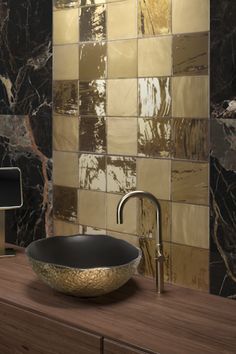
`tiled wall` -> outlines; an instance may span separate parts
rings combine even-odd
[[[166,260],[165,279],[181,285],[208,291],[209,234],[208,179],[209,174],[208,149],[209,108],[208,75],[209,0],[83,0],[79,1],[65,0],[54,0],[54,113],[53,117],[54,201],[54,230],[57,235],[78,233],[104,233],[125,239],[136,245],[140,244],[145,256],[140,272],[151,275],[153,268],[154,241],[151,237],[155,231],[155,212],[149,202],[132,200],[126,205],[123,225],[116,225],[116,206],[121,196],[130,190],[141,189],[153,193],[161,202],[164,245]],[[147,235],[146,239],[138,239],[138,235]]]

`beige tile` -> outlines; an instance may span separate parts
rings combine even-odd
[[[81,44],[79,48],[79,76],[80,80],[84,80],[86,81],[98,79],[106,77],[106,67],[107,55],[106,42],[100,43],[91,43]]]
[[[205,206],[200,206],[196,205],[186,204],[172,203],[172,241],[181,244],[202,248],[209,249],[209,208]]]
[[[171,48],[172,42],[172,36],[166,36],[162,37],[141,39],[138,40],[138,77],[163,76],[167,76],[171,75],[172,67],[172,52]]]
[[[173,90],[172,88],[173,100],[173,117],[199,118],[208,118],[209,97],[208,90],[208,76],[199,76],[194,77],[186,76],[184,77],[176,77],[172,78]]]
[[[137,37],[137,8],[136,1],[132,0],[128,0],[124,1],[111,3],[107,5],[108,17],[107,22],[108,40],[116,39],[135,38]]]
[[[137,155],[137,118],[116,118],[110,117],[107,122],[107,134],[108,152],[109,154],[132,155]]]
[[[107,193],[106,199],[107,217],[107,227],[106,225],[107,230],[109,230],[126,233],[131,234],[136,234],[137,232],[137,200],[133,199],[129,200],[125,206],[124,209],[124,215],[123,213],[124,220],[123,224],[117,224],[116,217],[116,212],[117,206],[122,196],[120,195],[113,194]]]
[[[107,156],[107,191],[109,192],[122,193],[126,193],[136,189],[136,161],[135,157],[113,156]]]
[[[172,282],[179,285],[191,288],[205,291],[209,291],[209,251],[204,249],[180,245],[172,244]]]
[[[108,232],[109,236],[111,236],[118,239],[124,240],[136,247],[139,247],[139,240],[137,236],[132,234],[123,233],[112,231],[109,230]]]
[[[108,42],[108,78],[128,78],[137,77],[137,66],[138,62],[137,53],[137,39],[131,39],[133,40],[115,41]]]
[[[75,235],[79,234],[79,225],[59,220],[54,220],[53,223],[54,232],[54,236],[64,236]]]
[[[78,187],[79,183],[78,166],[78,154],[76,153],[68,152],[64,152],[54,151],[53,154],[53,160],[54,164],[53,173],[53,179],[54,183],[60,186],[74,187]]]
[[[189,33],[194,32],[209,31],[209,12],[210,4],[209,0],[172,0],[172,29],[173,33]]]
[[[145,159],[139,158],[141,159],[137,159],[137,188],[151,193],[158,198],[166,200],[170,200],[170,186],[171,164],[171,160],[151,159]]]
[[[89,226],[79,225],[79,230],[80,234],[89,235],[106,235],[106,231],[105,229],[101,229],[96,227]]]
[[[53,146],[54,150],[73,151],[78,151],[79,144],[78,140],[79,130],[79,122],[78,117],[59,116],[59,115],[53,117]]]
[[[78,219],[80,224],[105,229],[106,225],[106,212],[105,208],[106,194],[102,192],[99,192],[82,190],[79,193],[79,198]]]
[[[79,39],[79,28],[78,23],[79,25],[78,16],[78,9],[76,8],[74,9],[55,11],[53,14],[53,38],[54,44],[55,44],[78,43]]]
[[[116,117],[121,116],[131,116],[129,117],[137,116],[137,79],[119,79],[115,80],[108,80],[107,85],[108,99],[107,106],[107,110],[108,116],[112,116]]]
[[[71,45],[66,45],[54,46],[53,49],[53,79],[56,80],[74,80],[78,79],[78,57],[79,55],[78,50],[78,46],[77,44],[73,44]]]

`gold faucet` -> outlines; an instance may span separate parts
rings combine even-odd
[[[156,216],[157,230],[156,239],[155,258],[155,262],[156,270],[155,274],[156,290],[160,295],[164,290],[164,263],[163,246],[162,242],[161,221],[161,210],[160,205],[158,201],[155,196],[148,192],[142,191],[134,191],[128,193],[122,197],[117,206],[117,224],[123,224],[123,210],[124,206],[129,199],[134,197],[141,198],[146,198],[152,201],[156,208]]]

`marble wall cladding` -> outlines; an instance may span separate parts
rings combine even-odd
[[[1,166],[17,166],[21,169],[23,178],[23,191],[24,203],[23,207],[6,213],[6,240],[25,247],[33,240],[52,234],[52,181],[51,177],[52,167],[52,144],[51,140],[52,132],[52,120],[51,115],[52,103],[51,86],[52,72],[52,53],[51,46],[52,36],[51,32],[52,18],[52,11],[51,4],[47,1],[23,1],[15,3],[10,1],[1,1],[0,22],[0,154]]]

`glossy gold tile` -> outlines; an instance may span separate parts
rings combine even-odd
[[[107,134],[108,152],[109,154],[132,155],[137,155],[137,118],[117,118],[109,117],[107,124]]]
[[[106,113],[106,81],[104,80],[93,80],[89,82],[79,82],[79,109],[80,115],[95,116],[104,116]]]
[[[87,81],[104,78],[106,77],[106,67],[107,55],[106,42],[100,43],[91,43],[81,44],[79,47],[79,77],[81,81]]]
[[[78,78],[78,46],[77,44],[74,44],[70,45],[66,45],[54,46],[53,51],[53,79],[56,80],[77,80]]]
[[[128,78],[137,77],[137,68],[138,64],[137,51],[137,42],[136,38],[131,40],[115,41],[108,42],[108,78]]]
[[[76,80],[72,80],[68,81],[54,81],[53,86],[53,98],[54,112],[60,115],[76,115],[78,112],[78,81]]]
[[[171,182],[170,184],[171,168],[171,160],[153,159],[147,159],[137,158],[137,188],[151,193],[155,195],[159,199],[170,200],[170,190]]]
[[[140,78],[138,81],[138,95],[139,117],[165,117],[170,115],[171,111],[171,91],[170,82],[171,84],[170,78],[161,78]]]
[[[78,153],[68,152],[54,151],[53,154],[53,160],[54,164],[53,171],[53,180],[56,185],[70,187],[78,187],[79,183],[78,166]]]
[[[182,77],[176,77],[172,78],[173,88],[172,92],[173,96],[173,117],[199,118],[208,118],[209,101],[208,86],[208,76],[184,76]]]
[[[78,219],[80,224],[105,229],[106,225],[106,210],[105,204],[106,198],[106,194],[102,192],[91,191],[85,190],[81,190],[79,193],[79,204]]]
[[[85,154],[81,154],[79,158],[79,187],[82,189],[88,189],[93,190],[106,191],[106,157],[102,155]]]
[[[65,187],[53,185],[53,206],[54,218],[75,223],[77,222],[77,189],[75,188]]]
[[[209,14],[210,0],[172,0],[172,29],[173,33],[185,33],[198,32],[209,31]]]
[[[164,36],[162,37],[139,39],[138,42],[138,76],[141,77],[166,76],[170,76],[172,72],[172,36]]]
[[[118,79],[116,80],[108,80],[107,85],[108,94],[107,111],[108,116],[112,116],[116,117],[121,116],[128,116],[132,117],[137,116],[137,79]]]
[[[55,11],[53,14],[53,43],[56,44],[67,44],[78,43],[79,41],[79,35],[78,8],[74,8],[76,9],[68,9],[59,11]]]
[[[201,206],[188,204],[172,203],[172,241],[178,243],[191,246],[208,249],[209,247],[209,208],[205,206]]]
[[[118,203],[122,196],[123,195],[119,195],[108,193],[107,194],[106,204],[107,212],[107,227],[106,225],[108,232],[109,235],[111,230],[112,231],[121,232],[131,234],[137,234],[137,200],[133,199],[129,201],[126,205],[124,209],[124,223],[122,224],[117,224],[116,217],[116,210]]]
[[[208,33],[198,33],[196,34],[191,34],[177,35],[173,37],[173,74],[176,75],[206,75],[208,74]]]
[[[139,118],[138,121],[138,155],[142,156],[151,157],[171,157],[171,120],[167,119]]]
[[[136,189],[136,159],[133,157],[107,156],[107,192],[127,193],[128,192]]]
[[[89,41],[98,41],[105,40],[106,38],[106,6],[107,5],[104,4],[97,6],[81,7],[80,10],[79,25],[80,23],[80,42]]]
[[[205,291],[209,291],[209,251],[204,249],[186,246],[182,245],[172,244],[172,282],[179,285],[191,288]]]
[[[78,0],[53,0],[54,9],[61,9],[78,7]]]
[[[79,124],[78,117],[74,117],[62,116],[57,115],[53,117],[53,146],[54,150],[71,151],[78,151],[79,145],[79,140],[78,142],[79,136]]]
[[[80,122],[79,136],[80,146],[80,151],[82,151],[104,153],[106,152],[106,119],[103,117],[81,117]]]
[[[53,222],[54,236],[63,236],[78,235],[79,233],[79,225],[72,223],[67,222],[60,220],[54,220]]]
[[[111,3],[107,4],[108,17],[107,22],[108,40],[118,39],[135,38],[137,37],[137,8],[136,1],[132,0],[123,1]]]
[[[172,178],[172,201],[185,202],[195,204],[209,205],[208,183],[209,175],[208,171],[209,167],[208,163],[199,163],[179,161],[172,161],[172,170],[171,174]]]
[[[153,36],[161,34],[167,34],[171,32],[171,0],[138,0],[139,7],[138,8],[138,31],[140,36]]]

